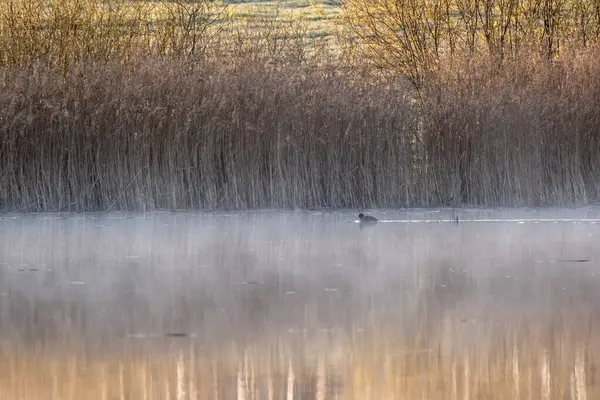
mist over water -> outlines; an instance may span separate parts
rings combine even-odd
[[[295,398],[385,398],[398,398],[418,393],[468,398],[494,392],[518,398],[526,395],[556,398],[586,391],[588,398],[599,391],[594,385],[599,349],[600,274],[599,269],[600,208],[565,210],[380,210],[368,213],[381,219],[378,225],[360,230],[355,212],[322,212],[142,213],[3,215],[0,219],[0,344],[3,354],[18,354],[0,359],[12,380],[0,380],[2,392],[36,399],[35,391],[21,392],[30,378],[56,380],[44,365],[54,365],[56,375],[61,375],[61,362],[90,367],[98,359],[110,366],[125,365],[157,381],[140,386],[138,380],[72,372],[69,376],[76,389],[103,380],[102,391],[109,394],[117,387],[134,397],[164,398],[164,391],[185,397],[205,398],[199,388],[201,365],[211,364],[211,393],[221,392],[216,398],[241,398],[241,393],[254,391],[255,398],[289,398],[290,389]],[[152,372],[151,363],[163,363],[170,372],[185,353],[186,390],[179,388],[178,374]],[[248,383],[249,371],[258,371],[253,384]],[[57,398],[67,398],[56,383]],[[241,369],[247,378],[240,387]]]

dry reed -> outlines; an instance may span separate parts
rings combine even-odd
[[[361,81],[331,70],[268,66],[261,62],[233,63],[228,67],[212,63],[194,64],[180,60],[140,58],[134,62],[84,63],[75,66],[66,80],[61,70],[42,63],[19,69],[6,67],[0,73],[0,137],[0,206],[2,210],[43,211],[69,211],[123,209],[245,208],[388,207],[461,205],[520,206],[585,204],[599,200],[600,110],[600,71],[595,50],[553,62],[523,58],[503,62],[502,68],[484,59],[454,64],[428,83],[420,103],[406,84]]]

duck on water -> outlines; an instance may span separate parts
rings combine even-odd
[[[358,216],[359,220],[359,224],[361,227],[367,225],[373,225],[377,224],[378,221],[377,218],[368,215],[364,215],[363,213],[360,213]]]

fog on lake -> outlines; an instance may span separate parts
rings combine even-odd
[[[376,226],[362,227],[357,220],[358,212],[274,211],[216,213],[188,212],[73,214],[5,214],[0,217],[0,365],[0,398],[130,398],[319,399],[450,398],[594,398],[599,395],[600,317],[600,208],[581,209],[458,210],[370,210],[367,214],[380,219]]]

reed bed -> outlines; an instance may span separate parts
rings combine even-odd
[[[555,61],[525,57],[503,62],[501,69],[492,59],[466,60],[442,71],[429,83],[419,100],[411,87],[399,80],[379,83],[322,66],[309,68],[292,63],[283,68],[256,60],[238,60],[227,65],[151,57],[139,58],[134,62],[78,63],[66,79],[60,69],[40,63],[21,68],[3,68],[0,72],[0,209],[4,211],[73,211],[122,209],[139,210],[205,208],[213,209],[353,207],[396,207],[460,205],[513,206],[576,205],[600,200],[600,165],[596,156],[600,148],[600,69],[594,49]]]

